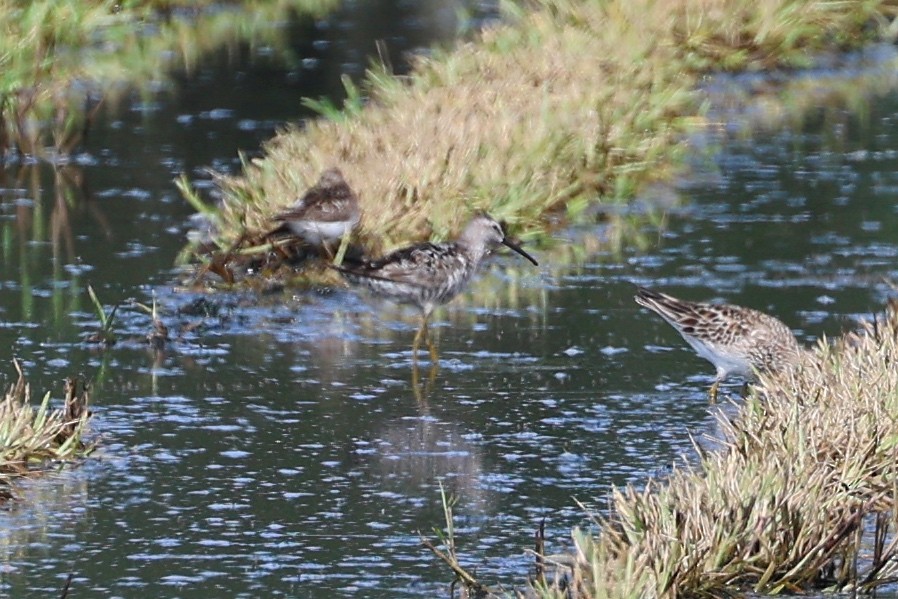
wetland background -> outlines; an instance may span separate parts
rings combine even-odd
[[[94,381],[92,432],[101,437],[101,453],[82,467],[28,483],[22,501],[0,516],[0,594],[40,597],[57,590],[73,570],[75,591],[101,596],[439,596],[447,592],[449,572],[419,545],[418,534],[442,524],[438,480],[455,494],[459,551],[484,582],[520,583],[532,560],[524,553],[540,520],[547,518],[549,551],[563,550],[571,527],[587,521],[575,498],[601,511],[610,484],[640,483],[692,451],[688,434],[713,433],[714,419],[705,394],[714,372],[668,326],[632,303],[633,283],[656,286],[688,299],[722,299],[768,311],[786,321],[806,343],[851,327],[854,318],[875,312],[892,290],[886,280],[894,277],[898,143],[898,92],[881,87],[848,106],[824,95],[798,120],[769,131],[739,134],[752,114],[719,112],[725,126],[695,142],[694,172],[673,189],[641,196],[638,207],[664,205],[668,215],[663,229],[627,214],[648,244],[643,249],[603,250],[609,227],[604,222],[558,233],[558,243],[587,248],[576,263],[553,258],[564,251],[536,252],[541,270],[499,255],[469,293],[439,312],[435,327],[442,360],[433,387],[418,395],[411,385],[410,345],[416,322],[412,312],[342,289],[202,296],[176,290],[174,260],[184,243],[190,211],[171,182],[181,171],[205,182],[204,168],[239,169],[238,149],[253,154],[280,123],[308,116],[300,97],[341,93],[339,73],[360,74],[378,38],[411,49],[456,35],[439,10],[378,21],[363,6],[302,28],[296,66],[273,63],[264,48],[214,56],[177,81],[175,89],[102,113],[82,149],[67,166],[11,165],[4,168],[0,192],[3,236],[0,287],[3,346],[22,361],[35,389],[61,389],[62,378],[78,373]],[[147,305],[155,297],[175,340],[163,354],[152,353],[143,342],[149,317],[138,309],[120,309],[117,346],[102,353],[80,341],[97,328],[86,284],[109,306],[133,297]],[[807,78],[893,77],[895,54],[881,47]],[[749,88],[755,81],[737,77],[720,83]]]

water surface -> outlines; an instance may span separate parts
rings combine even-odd
[[[94,381],[92,432],[102,441],[99,455],[82,467],[27,484],[22,501],[0,515],[0,595],[39,598],[58,591],[71,571],[78,596],[242,597],[437,596],[447,592],[450,573],[420,546],[419,536],[442,524],[439,482],[455,497],[460,553],[485,582],[519,586],[532,561],[524,552],[542,518],[547,521],[550,552],[564,549],[571,527],[588,521],[575,499],[602,511],[612,485],[643,483],[692,451],[688,435],[714,431],[714,412],[706,400],[714,369],[693,354],[667,325],[632,302],[634,283],[654,286],[688,299],[718,299],[762,309],[781,318],[807,343],[850,327],[855,318],[879,309],[895,276],[898,172],[898,92],[870,98],[860,114],[825,105],[797,125],[743,139],[723,135],[707,139],[721,148],[676,191],[680,204],[648,250],[592,253],[579,265],[561,265],[541,255],[539,270],[513,255],[498,255],[466,295],[436,313],[434,330],[441,351],[438,371],[413,386],[410,347],[417,320],[415,313],[345,289],[199,297],[175,289],[173,266],[190,214],[170,180],[183,170],[202,181],[206,165],[233,172],[238,148],[252,152],[278,123],[302,116],[298,97],[310,93],[293,70],[243,63],[232,69],[215,60],[181,83],[178,94],[139,104],[100,123],[73,165],[6,170],[0,191],[3,238],[0,284],[3,346],[24,364],[36,389],[61,392],[61,378],[77,373]],[[90,283],[108,305],[133,297],[149,304],[155,294],[174,340],[164,353],[153,353],[142,342],[149,318],[136,308],[122,308],[119,345],[104,353],[79,342],[97,326],[84,288]],[[369,20],[361,8],[355,18],[342,17],[312,30],[349,32],[328,44],[297,41],[299,47],[331,49],[363,35],[352,28]],[[335,54],[324,80],[363,64],[362,49]],[[596,231],[564,232],[573,243]]]

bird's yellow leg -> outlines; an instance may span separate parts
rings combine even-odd
[[[428,318],[428,314],[422,314],[421,319],[421,323],[413,341],[413,356],[417,358],[417,352],[420,347],[422,340],[427,340],[428,346],[430,348],[430,339],[428,326],[427,322]]]
[[[719,386],[720,382],[719,380],[715,380],[710,389],[709,392],[710,404],[717,404]]]
[[[437,350],[436,345],[430,335],[426,320],[425,318],[424,324],[430,357],[432,368],[438,367],[438,354]]]
[[[420,326],[416,333],[413,341],[412,352],[412,356],[413,366],[417,368],[417,357],[418,349],[420,345],[422,335],[424,332],[424,328]]]
[[[421,325],[419,330],[422,338],[426,341],[432,362],[434,360],[435,350],[432,341],[430,337],[428,325],[428,314],[422,314],[421,321]]]
[[[319,258],[321,255],[320,251],[324,251],[323,252],[326,258],[332,263],[336,265],[340,264],[336,261],[335,254],[329,243],[326,241],[322,241],[317,249],[320,250],[318,254]]]

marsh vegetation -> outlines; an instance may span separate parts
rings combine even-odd
[[[148,95],[166,87],[174,69],[190,71],[204,54],[240,44],[269,46],[289,59],[285,28],[274,26],[299,13],[317,17],[336,6],[336,0],[247,0],[237,3],[211,1],[151,0],[114,1],[110,0],[40,0],[32,2],[6,2],[0,5],[0,101],[0,157],[4,160],[41,158],[62,163],[83,142],[101,105],[114,105],[128,94]]]
[[[610,515],[596,517],[601,532],[596,536],[575,530],[571,574],[537,586],[541,597],[719,596],[740,588],[770,594],[806,592],[813,589],[868,592],[895,581],[898,543],[893,515],[898,497],[894,486],[898,435],[892,425],[898,413],[898,377],[891,366],[898,357],[898,306],[892,303],[885,314],[829,345],[824,340],[798,371],[764,378],[733,416],[720,415],[719,447],[705,452],[698,441],[699,462],[676,467],[667,480],[651,481],[640,489],[631,486],[613,491]]]
[[[551,512],[564,535],[580,513],[570,496],[592,497],[601,534],[574,533],[576,553],[558,568],[567,590],[549,574],[539,591],[547,596],[681,593],[713,596],[732,589],[873,588],[891,575],[891,463],[894,384],[885,369],[894,361],[894,315],[817,352],[817,360],[793,378],[765,380],[739,411],[718,422],[725,442],[689,463],[644,485],[645,475],[687,448],[686,427],[703,427],[705,379],[689,379],[691,363],[635,314],[629,278],[673,279],[699,296],[746,293],[743,304],[779,302],[778,316],[813,329],[815,298],[838,276],[843,293],[817,312],[860,312],[879,290],[858,274],[845,275],[838,256],[811,271],[789,210],[802,194],[826,199],[827,182],[846,173],[782,159],[784,173],[824,172],[810,192],[795,181],[762,230],[750,228],[766,204],[753,179],[733,209],[710,206],[720,220],[682,222],[661,241],[638,220],[631,230],[655,241],[652,253],[624,248],[626,259],[604,253],[609,239],[578,242],[581,262],[542,281],[521,267],[475,281],[473,297],[440,311],[435,328],[445,355],[438,397],[415,397],[404,380],[411,325],[404,313],[337,291],[231,301],[211,329],[180,329],[160,354],[123,342],[99,357],[72,343],[78,330],[112,332],[124,339],[147,322],[124,310],[112,314],[123,288],[168,287],[187,209],[172,199],[169,169],[186,162],[180,153],[203,152],[203,165],[228,159],[201,136],[195,146],[173,144],[141,162],[124,160],[104,146],[90,148],[99,163],[59,170],[57,185],[13,182],[17,222],[5,228],[6,306],[29,301],[37,308],[4,315],[38,329],[24,337],[17,324],[1,330],[9,346],[46,366],[49,378],[79,362],[107,371],[99,384],[113,476],[99,464],[74,502],[97,507],[74,535],[56,518],[10,541],[10,546],[70,548],[95,560],[76,587],[164,595],[173,591],[291,594],[308,581],[323,593],[368,586],[372,596],[392,597],[412,579],[431,592],[442,578],[412,532],[443,521],[432,505],[435,473],[447,476],[465,523],[448,557],[516,552],[534,527],[534,507]],[[643,184],[678,171],[683,131],[706,126],[696,81],[711,69],[804,66],[817,48],[844,48],[884,32],[893,4],[723,2],[584,5],[542,1],[533,14],[510,6],[506,23],[483,34],[484,43],[420,59],[414,75],[350,88],[348,110],[313,101],[329,117],[271,142],[268,157],[245,161],[245,171],[232,178],[220,174],[224,203],[210,208],[218,251],[253,235],[335,160],[363,198],[363,238],[385,250],[423,236],[445,238],[473,208],[489,208],[530,240],[543,236],[550,221],[578,220],[593,201],[627,201]],[[857,224],[839,210],[841,197],[817,211],[856,226],[849,232],[828,229],[823,243],[846,236],[851,250],[876,236],[875,219],[893,231],[891,206]],[[155,144],[146,132],[201,109],[178,107],[137,127],[140,117],[114,123],[128,147]],[[888,166],[872,155],[852,157],[857,172],[882,167],[882,183],[868,197],[889,189]],[[754,454],[789,455],[786,481]],[[27,560],[71,570],[65,550]],[[522,581],[524,569],[503,559],[497,579]],[[104,304],[92,310],[83,292],[88,271]],[[736,195],[725,186],[708,191],[704,207]],[[856,147],[840,137],[821,154],[838,154]],[[604,513],[603,490],[617,483],[611,513]],[[198,548],[218,564],[216,572],[193,560]],[[40,585],[18,572],[15,590]],[[172,518],[187,515],[192,525],[172,531]],[[26,200],[54,194],[45,211]],[[711,256],[689,245],[693,236],[715,251]],[[174,306],[185,299],[169,292],[163,300]],[[870,272],[889,272],[880,262],[871,262]],[[475,528],[481,544],[464,542]]]
[[[302,194],[326,167],[339,166],[360,195],[363,213],[360,237],[374,254],[420,238],[447,239],[474,210],[483,210],[506,222],[525,239],[547,239],[551,214],[573,222],[591,205],[620,206],[650,182],[667,180],[682,167],[684,133],[703,126],[703,98],[695,87],[706,74],[727,70],[754,70],[808,66],[818,51],[846,48],[886,36],[898,2],[844,3],[792,0],[759,3],[745,0],[593,2],[544,0],[524,4],[506,3],[503,23],[485,29],[473,42],[417,60],[409,76],[393,77],[388,65],[374,65],[361,85],[347,79],[344,105],[314,103],[325,116],[280,133],[266,145],[264,157],[245,162],[239,176],[219,175],[221,202],[204,206],[185,184],[184,193],[212,220],[213,244],[195,247],[191,255],[213,261],[234,256],[235,247],[249,247],[263,255],[271,216]]]
[[[90,454],[91,445],[85,443],[83,438],[90,413],[88,408],[89,394],[83,383],[75,379],[66,379],[65,392],[61,407],[54,409],[51,404],[51,393],[47,392],[36,406],[32,405],[31,387],[26,380],[20,365],[17,361],[15,367],[18,373],[17,381],[9,386],[0,402],[0,497],[6,499],[14,496],[14,490],[9,484],[16,479],[41,473],[59,463],[72,461]]]

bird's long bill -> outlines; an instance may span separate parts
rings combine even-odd
[[[521,248],[521,247],[507,239],[503,239],[501,243],[506,246],[513,250],[524,257],[528,260],[533,264],[537,266],[539,265],[537,261],[530,255]]]

